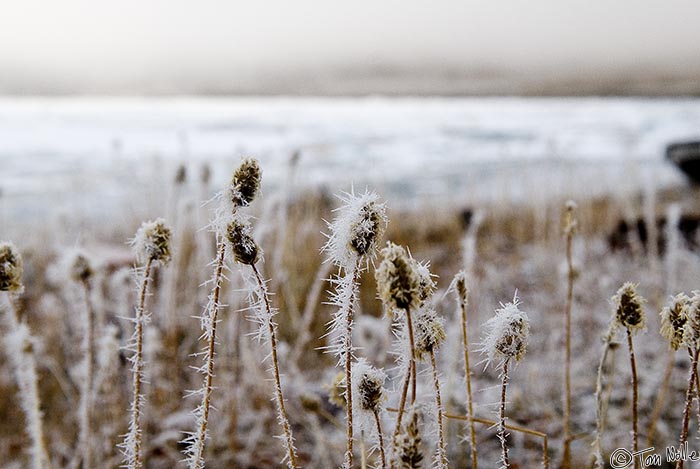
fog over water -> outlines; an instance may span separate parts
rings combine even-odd
[[[4,4],[0,18],[0,94],[231,94],[484,94],[683,94],[700,92],[700,3],[692,1],[644,1],[588,2],[573,0],[497,1],[493,2],[404,0],[340,2],[295,1],[235,2],[216,0],[197,2],[156,0],[149,1],[97,2],[73,0],[46,2],[31,0]]]

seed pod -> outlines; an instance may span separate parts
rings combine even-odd
[[[176,185],[183,185],[186,183],[187,177],[187,169],[185,165],[184,164],[180,164],[177,169],[176,172],[174,180]]]
[[[645,314],[642,306],[645,300],[636,293],[636,285],[628,281],[621,287],[612,299],[615,310],[615,320],[618,324],[632,332],[644,329],[645,325]]]
[[[685,330],[685,325],[688,320],[688,310],[690,299],[683,292],[671,298],[668,306],[664,307],[660,313],[661,319],[661,327],[660,332],[663,337],[667,339],[672,350],[678,350],[683,341]]]
[[[246,206],[252,202],[260,187],[262,171],[257,160],[252,158],[248,158],[243,160],[234,173],[229,188],[229,197],[234,208]]]
[[[19,292],[22,290],[22,284],[23,264],[21,256],[15,246],[9,242],[0,242],[0,291]]]
[[[385,248],[381,250],[382,261],[375,272],[379,297],[387,307],[397,309],[414,309],[418,307],[420,302],[420,279],[415,267],[416,263],[407,253],[404,248],[393,243],[389,242]]]
[[[529,320],[527,314],[519,309],[519,301],[516,296],[513,301],[504,305],[496,310],[495,315],[485,323],[487,334],[483,342],[482,352],[487,353],[490,362],[497,358],[504,359],[514,358],[518,361],[524,356],[529,335]]]
[[[362,205],[359,210],[358,217],[351,226],[351,234],[349,244],[359,256],[366,255],[376,245],[376,241],[381,232],[381,227],[383,220],[377,203],[370,199],[366,204]]]
[[[420,421],[422,420],[420,412],[416,409],[411,409],[407,419],[407,423],[398,436],[398,461],[400,469],[418,469],[423,467],[423,459],[422,438],[420,430]]]
[[[345,380],[345,372],[338,372],[333,378],[332,382],[328,385],[325,386],[328,392],[328,398],[329,402],[341,408],[345,408],[347,406],[347,402],[345,396],[346,389]]]
[[[339,197],[344,204],[338,209],[338,216],[329,225],[330,233],[328,241],[323,249],[328,252],[330,260],[336,265],[350,269],[359,258],[373,257],[378,241],[382,235],[387,222],[385,205],[379,202],[379,198],[374,192],[367,192],[357,197],[353,192]]]
[[[132,244],[138,259],[142,263],[148,260],[157,261],[166,264],[170,261],[171,257],[170,245],[171,231],[162,218],[160,218],[154,221],[144,222],[137,232]]]
[[[384,398],[384,391],[383,387],[386,377],[384,372],[370,365],[364,358],[360,358],[353,367],[353,379],[354,383],[353,393],[359,396],[360,408],[365,411],[374,412],[378,411]]]
[[[235,217],[227,226],[226,231],[226,238],[236,261],[248,265],[254,265],[257,261],[259,257],[259,247],[250,234],[250,225]]]
[[[684,326],[683,339],[683,345],[693,348],[700,346],[700,292],[694,291],[687,306],[686,312],[687,316],[687,320]]]
[[[70,273],[71,279],[77,282],[83,282],[87,281],[91,278],[94,273],[89,260],[85,255],[81,253],[76,253],[71,263],[70,268]]]
[[[468,295],[468,291],[466,279],[466,274],[464,270],[460,270],[455,276],[452,283],[458,295],[458,300],[460,304],[466,304]]]
[[[429,354],[438,348],[446,338],[446,334],[444,326],[445,323],[444,318],[438,316],[435,310],[431,308],[421,312],[416,319],[415,326],[415,331],[416,335],[415,344],[416,353],[419,358]]]
[[[419,299],[422,305],[434,292],[436,287],[436,283],[433,279],[434,275],[430,271],[428,262],[423,263],[414,261],[415,263],[415,269],[419,279],[418,290]]]

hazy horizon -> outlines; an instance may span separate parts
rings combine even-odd
[[[700,94],[700,32],[695,21],[700,15],[700,3],[689,1],[659,2],[626,0],[603,4],[570,0],[526,2],[502,1],[485,4],[450,0],[437,3],[419,0],[375,2],[361,0],[351,5],[304,0],[292,3],[277,0],[252,4],[213,0],[197,2],[154,0],[147,3],[131,1],[109,4],[74,0],[50,3],[29,1],[4,6],[0,27],[0,95],[60,94],[153,95],[281,94],[310,95],[417,94],[463,95],[496,94],[549,95],[614,94],[667,95]]]

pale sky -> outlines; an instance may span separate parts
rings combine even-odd
[[[647,91],[651,93],[700,93],[700,2],[627,0],[599,1],[550,0],[487,1],[369,0],[340,1],[322,0],[227,1],[223,0],[62,1],[6,0],[0,4],[0,94],[63,93],[267,93],[318,94],[391,92],[436,93],[488,92],[493,93],[555,93],[568,90],[595,93]]]

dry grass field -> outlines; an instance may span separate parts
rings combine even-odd
[[[636,419],[639,449],[653,446],[665,462],[665,447],[679,445],[687,394],[691,399],[687,437],[691,450],[698,442],[697,391],[687,390],[692,358],[698,346],[691,325],[700,319],[700,304],[692,292],[699,286],[700,268],[693,230],[679,222],[700,213],[697,190],[690,187],[580,199],[567,217],[567,200],[555,198],[469,205],[426,201],[415,208],[379,194],[376,199],[345,187],[311,190],[286,185],[260,194],[240,170],[227,187],[215,187],[192,166],[167,176],[167,203],[159,205],[144,192],[133,194],[133,205],[166,222],[159,235],[141,229],[133,250],[126,244],[146,220],[116,215],[113,223],[53,219],[13,228],[11,219],[1,233],[22,257],[21,290],[1,279],[11,276],[17,260],[0,250],[0,298],[2,350],[0,365],[0,464],[3,468],[174,467],[246,468],[289,467],[328,468],[352,463],[352,467],[474,467],[498,467],[507,448],[509,468],[594,467],[596,428],[606,464],[615,448],[633,449],[631,432]],[[682,309],[681,347],[674,352],[660,332],[662,308],[680,291],[692,298]],[[645,320],[641,331],[619,320],[620,306],[611,299],[625,282],[635,283]],[[353,432],[348,439],[345,378],[349,361],[353,371]],[[134,427],[134,371],[141,371],[138,425]],[[627,331],[634,332],[635,385],[632,380]],[[467,335],[471,395],[466,386],[464,331]],[[638,219],[644,231],[620,232],[620,221],[636,226]],[[395,430],[401,400],[406,402],[401,426]],[[461,271],[467,299],[453,278]],[[506,399],[502,400],[504,365],[508,380]],[[389,241],[404,249],[391,254],[386,248]],[[570,376],[570,407],[565,386],[567,368]],[[603,340],[617,316],[617,331]],[[567,339],[567,301],[570,305],[570,335]],[[634,413],[633,390],[639,393]]]

